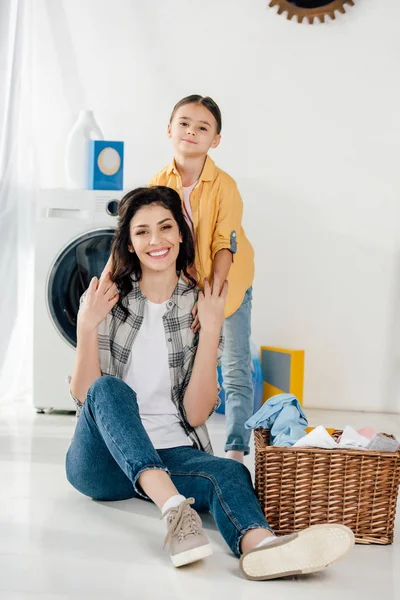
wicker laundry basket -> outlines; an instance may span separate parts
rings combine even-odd
[[[289,534],[303,529],[311,525],[329,522],[346,524],[354,533],[357,543],[370,544],[389,544],[393,543],[396,506],[400,479],[400,451],[390,452],[339,449],[331,450],[312,448],[273,447],[269,445],[269,429],[256,429],[255,434],[256,461],[255,468],[255,485],[258,498],[267,520],[278,535]],[[332,436],[336,438],[343,432],[336,430]]]

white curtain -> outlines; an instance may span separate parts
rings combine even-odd
[[[33,134],[31,91],[31,49],[30,0],[1,0],[0,5],[0,316],[1,320],[0,349],[0,402],[24,398],[31,391],[32,373],[33,291],[33,249],[35,197],[37,188]]]

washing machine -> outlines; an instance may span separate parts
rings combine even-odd
[[[72,373],[76,344],[76,324],[80,298],[93,276],[99,277],[109,257],[116,220],[118,204],[124,192],[55,189],[41,191],[38,196],[36,225],[34,315],[34,360],[33,403],[38,412],[48,409],[73,411],[75,407],[69,395],[68,378]]]

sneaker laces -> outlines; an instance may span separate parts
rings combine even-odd
[[[199,535],[200,520],[196,512],[189,506],[195,502],[194,498],[188,498],[182,501],[178,507],[173,507],[169,509],[160,517],[163,518],[170,513],[172,513],[170,520],[168,518],[168,531],[164,541],[164,546],[168,543],[174,535],[178,533],[178,537],[181,541],[190,535]]]

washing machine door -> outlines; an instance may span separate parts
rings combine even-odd
[[[55,260],[49,274],[47,288],[47,301],[50,314],[55,327],[61,335],[71,346],[76,347],[76,324],[80,298],[89,285],[92,276],[100,276],[110,255],[114,232],[114,228],[101,228],[84,233],[73,240],[62,250]]]

